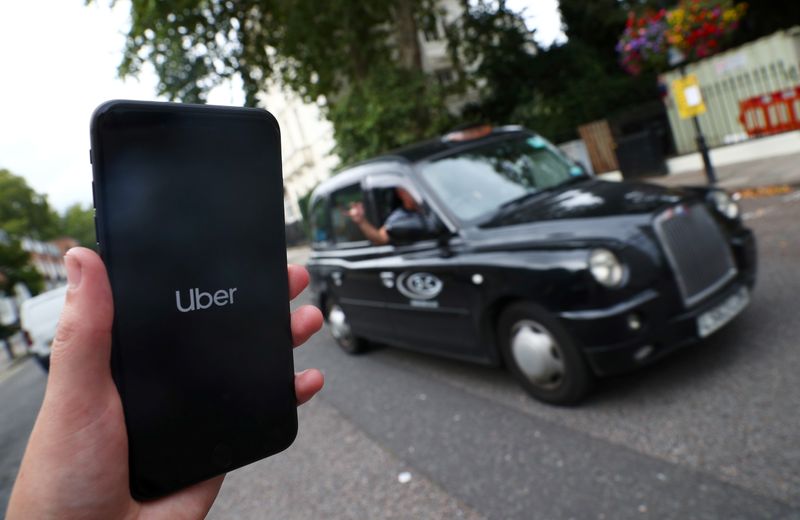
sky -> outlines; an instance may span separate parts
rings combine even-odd
[[[157,80],[152,70],[145,69],[138,79],[119,80],[116,73],[124,43],[124,34],[129,24],[129,1],[118,0],[112,10],[107,0],[97,0],[87,7],[84,0],[44,0],[30,1],[0,0],[0,166],[22,176],[37,192],[47,194],[49,202],[60,212],[73,203],[91,204],[91,168],[89,162],[89,121],[94,108],[108,99],[154,100]],[[508,5],[514,9],[525,9],[526,24],[535,29],[538,43],[544,46],[564,39],[556,0],[508,0]],[[228,105],[242,104],[243,96],[238,88],[223,84],[209,95],[209,103]]]

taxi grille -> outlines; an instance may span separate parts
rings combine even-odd
[[[704,206],[699,204],[691,206],[678,206],[665,211],[656,218],[655,229],[675,276],[685,305],[690,307],[719,288],[736,275],[736,269],[730,248],[718,225]]]

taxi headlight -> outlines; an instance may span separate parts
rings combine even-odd
[[[715,208],[720,214],[729,219],[732,220],[736,219],[740,213],[738,204],[725,192],[720,190],[713,190],[709,195]]]
[[[614,253],[606,249],[596,249],[590,252],[589,261],[589,268],[592,275],[598,283],[610,288],[616,288],[624,285],[626,272],[625,266],[619,260]]]

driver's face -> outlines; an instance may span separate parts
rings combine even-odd
[[[395,189],[398,197],[399,197],[404,208],[409,211],[414,211],[418,210],[418,204],[410,193],[404,189],[399,187]]]

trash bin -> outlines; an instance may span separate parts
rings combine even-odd
[[[616,153],[620,170],[624,179],[629,179],[657,175],[664,175],[668,173],[662,138],[655,132],[651,130],[645,130],[639,132],[623,136],[616,139]]]

